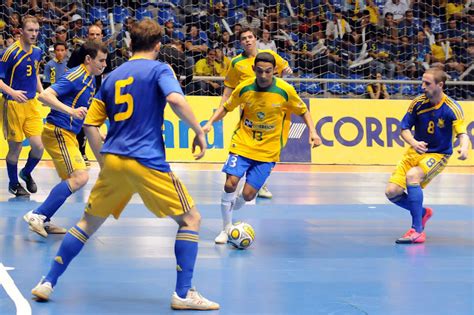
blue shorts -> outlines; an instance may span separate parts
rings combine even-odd
[[[241,178],[246,174],[246,183],[247,183],[257,190],[259,190],[264,184],[266,180],[269,176],[276,163],[274,162],[265,162],[257,161],[234,154],[230,153],[228,158],[222,170],[224,173],[231,175]]]

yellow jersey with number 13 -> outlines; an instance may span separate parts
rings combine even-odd
[[[290,122],[291,114],[302,115],[307,111],[306,105],[297,94],[293,86],[289,84],[282,79],[274,77],[273,82],[268,88],[260,88],[257,84],[255,78],[248,79],[239,84],[228,99],[223,106],[227,111],[231,111],[238,107],[242,108],[241,118],[235,129],[233,134],[229,152],[258,161],[265,162],[275,162],[279,161],[280,153],[287,141]]]

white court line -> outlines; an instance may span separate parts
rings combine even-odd
[[[29,303],[23,296],[19,290],[16,286],[13,280],[10,276],[7,271],[15,268],[9,267],[5,267],[0,261],[0,285],[2,285],[7,293],[14,302],[17,310],[16,315],[31,315],[32,311],[31,307]]]

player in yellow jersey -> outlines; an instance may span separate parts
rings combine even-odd
[[[297,94],[294,88],[283,80],[273,76],[277,61],[272,53],[262,52],[257,54],[253,67],[256,77],[245,80],[234,89],[229,99],[218,108],[203,128],[204,132],[210,132],[213,123],[221,119],[229,112],[238,107],[242,109],[241,117],[232,136],[229,156],[223,168],[223,172],[227,174],[221,201],[221,211],[223,219],[223,229],[214,241],[218,244],[224,244],[228,241],[226,231],[232,224],[232,211],[241,208],[246,202],[254,199],[270,174],[275,164],[279,159],[280,153],[287,140],[291,114],[293,113],[302,117],[310,132],[310,143],[313,148],[321,144],[321,139],[317,134],[310,114],[305,104]],[[236,196],[235,192],[240,180],[246,174],[246,182],[240,195]]]
[[[257,38],[255,33],[249,28],[244,28],[240,34],[240,42],[244,50],[245,51],[233,58],[229,67],[224,83],[224,90],[220,105],[222,106],[227,100],[238,84],[250,78],[255,78],[255,74],[253,70],[254,61],[256,56],[259,52],[268,52],[274,56],[276,63],[275,70],[278,75],[289,74],[293,73],[291,68],[289,67],[288,62],[272,50],[257,50]],[[273,198],[271,193],[264,184],[258,194],[259,197],[268,198]]]

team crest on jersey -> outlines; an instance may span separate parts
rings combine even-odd
[[[31,58],[29,57],[28,56],[27,61],[31,61]]]
[[[257,117],[259,120],[263,120],[265,117],[265,113],[261,112],[257,112]]]
[[[244,124],[246,126],[250,128],[254,127],[253,126],[253,125],[252,121],[251,121],[247,119],[245,119]]]
[[[444,119],[440,118],[439,118],[437,123],[437,127],[442,128],[446,127],[445,126],[445,122]]]

